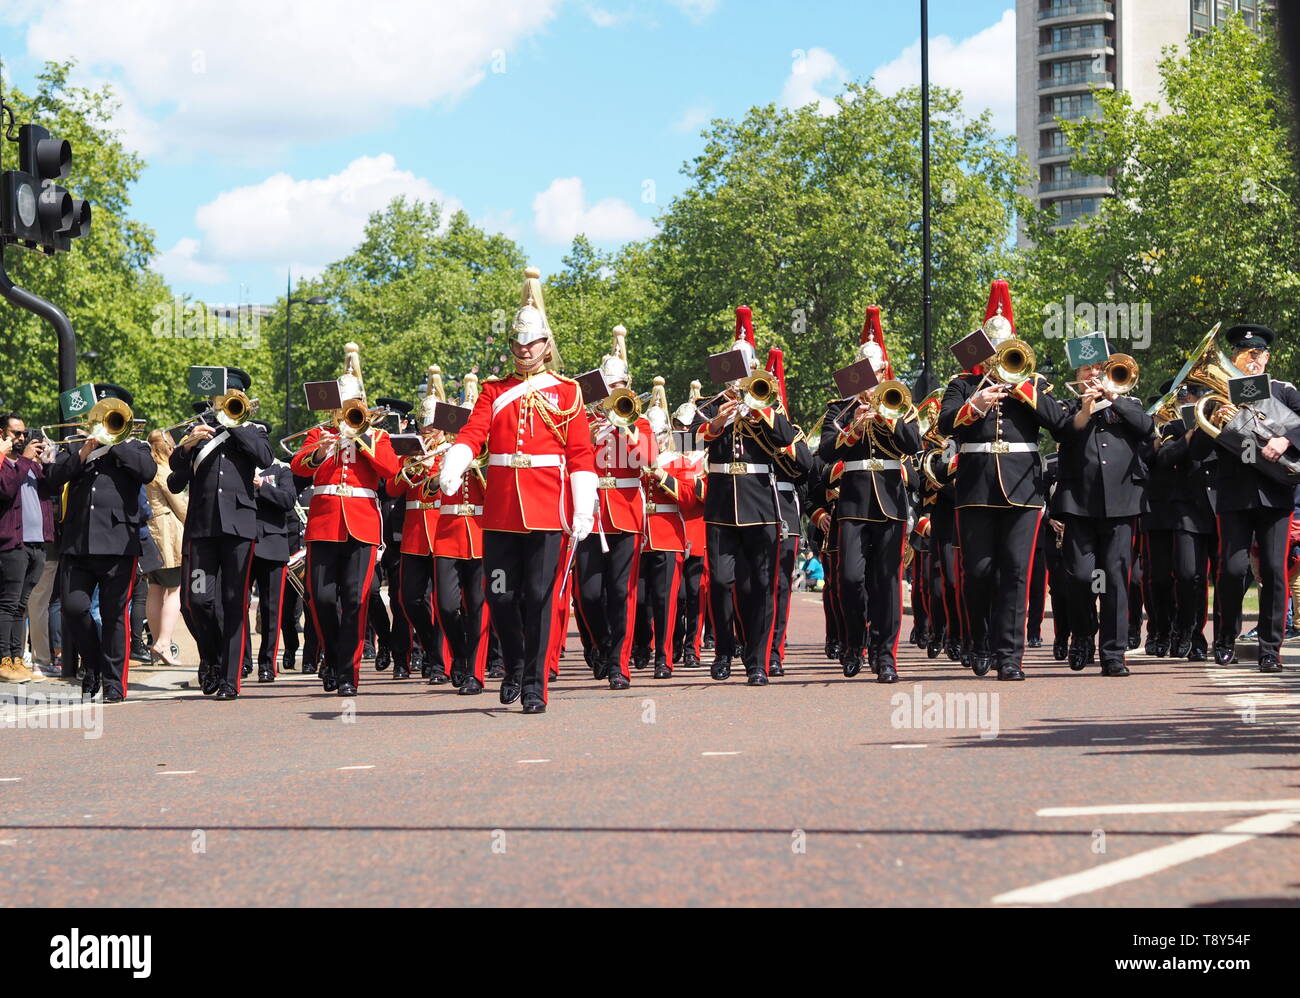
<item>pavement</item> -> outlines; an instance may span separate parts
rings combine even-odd
[[[1050,646],[1027,652],[1024,683],[1000,683],[900,644],[900,684],[879,686],[867,672],[850,681],[823,654],[819,595],[795,596],[786,676],[761,689],[709,680],[707,669],[679,670],[669,681],[634,672],[632,689],[613,693],[583,669],[575,633],[545,716],[525,716],[498,703],[494,683],[478,698],[366,668],[355,701],[324,694],[315,678],[284,672],[275,684],[245,683],[240,700],[225,704],[200,696],[191,670],[132,668],[129,700],[108,707],[28,706],[0,713],[0,898],[9,906],[549,905],[1178,906],[1300,905],[1300,650],[1289,644],[1283,674],[1130,655],[1131,678],[1110,679],[1050,661]],[[47,682],[31,690],[47,694],[65,684]]]

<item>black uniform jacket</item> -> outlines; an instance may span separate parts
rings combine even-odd
[[[982,377],[969,372],[953,377],[944,393],[938,426],[941,434],[953,437],[958,447],[956,482],[956,507],[963,508],[972,506],[995,507],[1041,507],[1044,501],[1043,468],[1037,446],[1041,427],[1055,434],[1063,419],[1063,408],[1052,396],[1049,385],[1040,374],[1024,381],[982,418],[969,401]],[[999,444],[1032,444],[1034,449],[999,452]],[[961,452],[960,447],[969,444],[991,445],[982,452]]]
[[[171,455],[168,486],[174,493],[189,489],[189,505],[185,526],[185,539],[227,536],[256,540],[258,532],[257,507],[252,481],[256,469],[270,466],[274,459],[266,432],[254,423],[219,429],[214,437],[187,450],[177,447]]]
[[[76,446],[61,448],[47,474],[53,489],[59,491],[67,484],[66,513],[61,526],[61,553],[68,555],[97,555],[136,557],[141,553],[140,527],[145,518],[140,503],[142,486],[152,481],[159,471],[148,445],[133,439],[108,447],[100,447],[83,461]]]
[[[834,400],[829,404],[820,439],[819,456],[832,467],[832,477],[839,462],[894,462],[898,468],[880,469],[864,468],[844,469],[838,480],[840,494],[838,516],[842,519],[871,520],[906,520],[909,510],[905,469],[908,457],[920,450],[920,435],[915,415],[895,420],[876,418],[869,421],[862,437],[852,436],[848,431],[858,404],[857,398]]]
[[[288,562],[291,552],[291,521],[299,522],[294,507],[297,497],[297,491],[290,468],[282,463],[276,462],[261,472],[262,484],[255,489],[257,506],[257,532],[255,554],[257,558],[278,563]]]
[[[705,523],[742,526],[783,523],[778,497],[773,455],[783,453],[794,460],[796,431],[785,415],[773,408],[765,409],[754,418],[739,417],[726,426],[717,437],[709,438],[705,425],[711,420],[720,401],[705,403],[697,412],[696,426],[700,426],[699,439],[705,443],[708,466],[704,510]],[[738,465],[749,465],[769,469],[766,471],[746,472]]]
[[[1226,447],[1216,447],[1214,439],[1198,429],[1191,442],[1191,454],[1197,458],[1204,458],[1214,451],[1218,457],[1215,495],[1216,513],[1233,512],[1261,508],[1295,508],[1295,487],[1271,479],[1257,471],[1253,466],[1242,461],[1240,453]],[[1271,384],[1271,395],[1300,416],[1300,393],[1291,383],[1274,380]],[[1292,431],[1286,436],[1293,448],[1300,448],[1300,427]],[[1257,450],[1255,456],[1260,463],[1265,460]],[[1261,440],[1259,450],[1265,446]]]
[[[1065,417],[1055,433],[1059,443],[1059,481],[1052,509],[1061,514],[1100,518],[1124,518],[1137,516],[1146,511],[1146,487],[1147,471],[1144,458],[1154,431],[1154,422],[1136,399],[1120,395],[1107,407],[1092,414],[1081,431],[1075,428],[1074,420],[1082,404],[1081,400],[1069,400],[1061,406]]]
[[[1161,482],[1160,489],[1151,493],[1152,516],[1156,511],[1157,502],[1168,507],[1168,511],[1160,520],[1161,526],[1152,529],[1175,529],[1190,533],[1213,535],[1217,533],[1214,505],[1215,480],[1217,475],[1217,454],[1213,451],[1201,458],[1191,456],[1191,445],[1181,421],[1173,421],[1162,428],[1162,443],[1155,453],[1153,479]]]

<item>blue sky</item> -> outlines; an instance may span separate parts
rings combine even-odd
[[[176,290],[215,303],[268,302],[284,291],[286,273],[315,273],[355,244],[367,215],[400,193],[463,207],[477,224],[515,237],[545,273],[557,268],[574,234],[581,231],[605,248],[654,232],[653,218],[684,185],[679,167],[701,149],[700,129],[713,117],[739,117],[755,103],[807,104],[831,98],[847,80],[874,78],[884,90],[919,82],[919,5],[903,2],[688,0],[441,0],[421,3],[410,0],[227,0],[223,3],[152,0],[8,0],[0,14],[0,50],[9,80],[27,89],[44,59],[76,58],[78,82],[112,82],[123,99],[117,125],[149,164],[134,192],[134,213],[157,232],[157,266]],[[1009,0],[931,0],[932,80],[964,89],[971,112],[991,107],[1000,128],[1014,130],[1014,18]]]

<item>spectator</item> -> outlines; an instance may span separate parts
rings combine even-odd
[[[40,457],[48,445],[43,439],[30,440],[23,420],[16,412],[0,415],[0,679],[12,682],[44,681],[45,675],[33,671],[24,663],[25,622],[29,597],[43,571],[46,541],[53,539],[53,516],[47,493],[42,497],[45,469]]]
[[[824,569],[819,559],[810,552],[805,566],[805,570],[808,581],[809,588],[814,591],[821,591],[824,587]]]
[[[147,609],[150,633],[153,639],[151,650],[153,664],[180,665],[180,661],[172,654],[172,638],[180,615],[181,553],[184,523],[188,504],[185,496],[172,493],[167,486],[167,474],[160,474],[145,487],[150,514],[148,528],[162,558],[162,567],[146,574],[149,583]],[[147,437],[154,459],[161,469],[166,469],[175,444],[168,433],[155,429]]]

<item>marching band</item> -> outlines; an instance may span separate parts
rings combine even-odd
[[[1211,331],[1154,399],[1137,398],[1138,362],[1110,351],[1102,337],[1069,355],[1075,378],[1059,396],[1016,331],[1009,285],[994,280],[982,326],[953,348],[963,370],[918,403],[895,376],[878,307],[868,308],[854,362],[867,387],[837,393],[809,433],[791,421],[782,351],[774,347],[761,367],[750,308],[736,307],[732,366],[718,395],[670,408],[662,377],[638,395],[621,325],[593,380],[564,377],[537,270],[528,267],[509,342],[515,369],[502,378],[463,377],[463,396],[449,400],[438,366],[430,366],[422,399],[367,402],[357,344],[348,343],[331,418],[292,438],[289,466],[276,462],[245,371],[227,367],[225,390],[200,403],[170,461],[169,489],[190,494],[183,538],[182,611],[199,648],[202,693],[233,701],[252,664],[247,608],[256,589],[260,624],[258,682],[275,682],[282,631],[285,669],[294,668],[299,606],[309,618],[301,667],[342,698],[357,696],[364,645],[373,626],[395,679],[407,678],[418,654],[425,678],[473,696],[499,675],[499,702],[543,714],[573,612],[592,677],[622,691],[641,668],[666,681],[677,666],[698,667],[712,631],[711,679],[724,682],[739,663],[752,687],[781,676],[800,546],[810,546],[824,567],[825,652],[852,679],[866,663],[878,683],[899,682],[898,650],[909,579],[913,643],[985,677],[1024,681],[1024,647],[1039,645],[1044,589],[1053,594],[1054,658],[1078,672],[1097,662],[1104,677],[1127,677],[1145,603],[1149,656],[1235,662],[1253,563],[1259,584],[1258,670],[1277,673],[1297,550],[1295,511],[1300,480],[1300,391],[1266,373],[1274,331],[1252,323]],[[140,550],[141,494],[158,467],[135,431],[129,391],[100,383],[94,409],[43,474],[63,497],[63,604],[76,654],[85,664],[82,695],[116,703],[126,695],[130,597]],[[388,605],[378,596],[377,570],[388,581]]]

